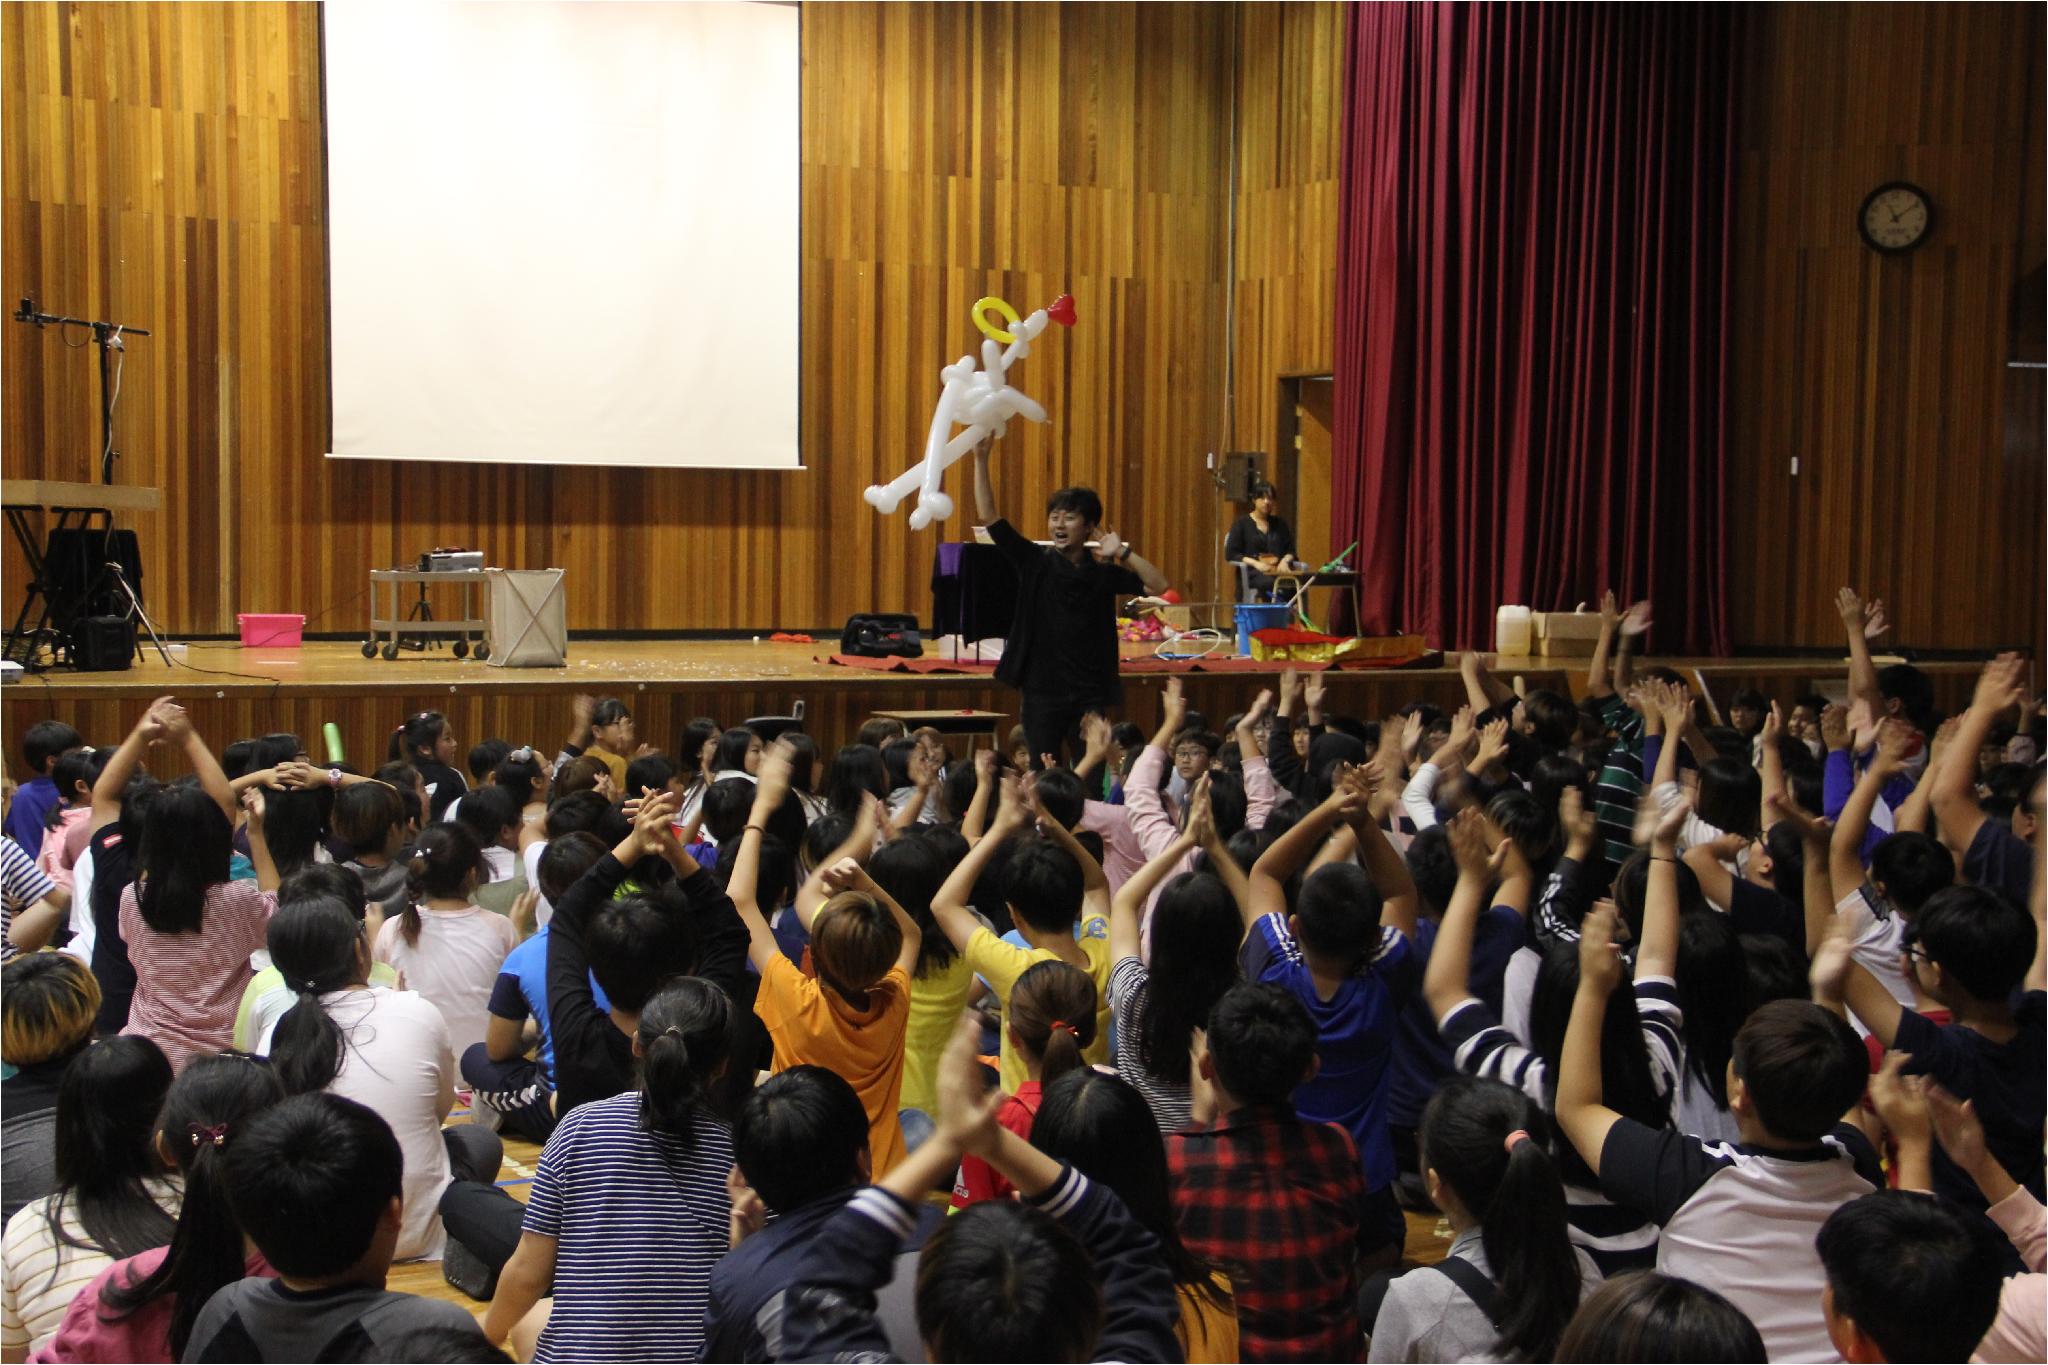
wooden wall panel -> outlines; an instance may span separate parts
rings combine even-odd
[[[1740,163],[1732,304],[1730,519],[1734,538],[1731,632],[1738,645],[1760,649],[1841,644],[1832,593],[1845,582],[1886,598],[1896,646],[1976,650],[2043,643],[2042,371],[2011,368],[2015,306],[2041,291],[2041,8],[1987,4],[1792,4],[1751,6],[1739,108]],[[1867,191],[1889,179],[1909,179],[1931,192],[1937,221],[1928,242],[1906,258],[1884,258],[1862,246],[1853,217]]]
[[[1333,368],[1339,170],[1342,142],[1345,5],[1323,0],[1291,0],[1287,3],[1241,5],[1237,12],[1236,209],[1230,450],[1273,450],[1279,421],[1282,374],[1327,373]],[[1328,505],[1300,501],[1296,521],[1304,545],[1328,540]],[[1312,537],[1306,525],[1311,519],[1321,523]]]
[[[1055,486],[1086,481],[1102,490],[1114,524],[1188,590],[1207,567],[1210,496],[1199,471],[1221,428],[1201,396],[1221,391],[1234,9],[1230,5],[840,4],[804,7],[803,290],[811,308],[803,339],[802,472],[553,469],[326,461],[326,322],[318,8],[310,4],[28,4],[0,12],[0,237],[9,284],[50,310],[133,322],[156,333],[129,346],[120,415],[121,481],[165,488],[165,510],[140,518],[148,597],[175,634],[230,633],[236,611],[304,610],[314,631],[356,630],[366,617],[365,572],[443,542],[480,545],[496,563],[566,568],[575,631],[823,628],[860,609],[925,610],[935,533],[915,534],[859,503],[860,490],[907,465],[920,445],[942,366],[977,341],[966,308],[985,292],[1031,308],[1071,290],[1082,324],[1042,346],[1018,379],[1054,416],[1050,428],[1020,423],[997,457],[998,494],[1025,525]],[[9,477],[89,478],[98,435],[92,354],[14,327],[0,341],[0,437]]]

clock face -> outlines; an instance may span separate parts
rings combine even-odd
[[[1893,253],[1909,251],[1923,240],[1931,225],[1931,204],[1925,192],[1906,182],[1893,182],[1879,187],[1866,198],[1859,213],[1858,228],[1865,241],[1876,250]]]

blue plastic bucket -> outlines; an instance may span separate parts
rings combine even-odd
[[[1237,655],[1248,658],[1252,652],[1251,636],[1256,631],[1269,628],[1285,628],[1292,623],[1292,607],[1287,604],[1240,604],[1235,607]]]

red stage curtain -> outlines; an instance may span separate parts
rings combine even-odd
[[[1665,652],[1726,653],[1725,393],[1728,254],[1732,234],[1734,6],[1444,3],[1355,5],[1349,13],[1335,368],[1334,544],[1359,538],[1367,632],[1419,631],[1442,648],[1490,648],[1494,608],[1505,601],[1553,610],[1596,599],[1603,587],[1655,603],[1654,645]]]

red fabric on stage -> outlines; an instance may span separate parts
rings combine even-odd
[[[1495,4],[1354,5],[1348,12],[1336,323],[1333,545],[1359,538],[1365,634],[1421,633],[1443,648],[1489,647],[1495,606],[1505,602],[1566,609],[1607,589],[1654,602],[1660,652],[1726,653],[1725,376],[1735,154],[1733,131],[1734,7]]]

